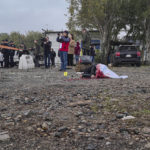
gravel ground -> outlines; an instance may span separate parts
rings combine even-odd
[[[65,78],[62,72],[57,72],[58,68],[46,70],[41,68],[25,71],[14,69],[0,69],[0,150],[149,150],[150,148],[150,67],[120,67],[111,69],[120,75],[127,75],[130,77],[124,80],[120,79],[106,79],[84,80],[79,80],[74,70],[68,70],[68,76]],[[131,116],[136,118],[128,118],[128,120],[124,120],[125,118]]]

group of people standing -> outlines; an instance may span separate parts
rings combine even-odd
[[[80,51],[81,51],[80,44],[79,42],[75,42],[73,34],[69,34],[69,32],[67,31],[62,32],[64,33],[58,34],[58,36],[56,40],[60,43],[59,55],[60,53],[61,66],[60,71],[66,71],[67,66],[73,66],[74,55],[75,55],[76,65],[79,61]],[[91,45],[91,40],[89,32],[85,29],[83,29],[82,34],[82,45],[83,55],[87,55],[91,57],[91,61],[94,62],[95,53],[94,46]]]
[[[40,62],[40,56],[41,46],[42,46],[44,50],[44,54],[45,66],[47,68],[51,67],[50,66],[51,63],[51,66],[55,66],[55,60],[56,54],[52,47],[50,46],[52,45],[48,38],[45,38],[45,42],[44,40],[40,46],[40,43],[36,40],[34,40],[34,47],[29,49],[28,51],[24,43],[20,44],[19,49],[21,49],[17,51],[16,54],[18,56],[18,60],[24,53],[26,55],[33,54],[34,59],[35,67],[40,67],[39,60]],[[13,41],[8,42],[7,38],[6,40],[2,40],[2,43],[1,41],[0,45],[5,46],[7,46],[7,48],[0,49],[0,67],[5,68],[11,68],[15,66],[17,64],[14,62],[15,50],[12,50],[8,49],[8,47],[11,47],[16,48],[16,47]]]
[[[80,50],[81,50],[79,42],[76,43],[74,39],[74,35],[73,34],[69,34],[69,32],[67,31],[62,32],[64,33],[58,34],[58,36],[56,40],[60,43],[60,45],[59,54],[61,62],[61,66],[60,71],[66,71],[67,66],[73,66],[74,55],[75,55],[76,61],[77,64],[79,62]]]
[[[59,33],[57,38],[56,41],[60,43],[60,47],[59,49],[58,56],[60,57],[61,63],[60,71],[65,71],[67,68],[67,66],[73,66],[74,64],[74,57],[77,65],[79,63],[79,59],[81,48],[80,44],[77,40],[77,43],[74,38],[74,37],[75,36],[67,31],[62,32],[64,33]],[[44,62],[45,68],[50,68],[50,66],[55,66],[55,60],[56,54],[53,48],[52,47],[52,43],[49,39],[48,37],[41,39],[41,42],[40,42],[36,40],[34,40],[34,45],[33,52],[35,67],[40,67],[39,60],[40,62],[40,52],[41,47],[43,47],[44,53]],[[91,45],[91,40],[89,32],[85,29],[83,29],[82,34],[82,47],[83,55],[87,55],[91,57],[92,63],[94,60],[95,53],[94,46]],[[2,67],[4,66],[5,68],[14,67],[15,63],[14,64],[14,59],[15,51],[13,50],[4,49],[0,50],[0,63]],[[12,47],[16,47],[13,41],[8,42],[8,40],[3,40],[1,44],[2,45]],[[18,51],[19,58],[20,58],[22,54],[29,54],[29,53],[26,48],[22,43],[21,48],[23,51],[24,52]],[[4,65],[3,63],[4,61]]]
[[[10,50],[3,48],[5,49],[1,49],[0,52],[0,64],[2,68],[4,67],[5,68],[9,68],[14,67],[15,63],[14,64],[14,59],[15,51],[14,50]],[[1,45],[6,46],[12,47],[15,48],[16,47],[13,41],[8,42],[7,38],[6,40],[2,40],[2,41]]]

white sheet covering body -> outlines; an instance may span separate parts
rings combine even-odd
[[[125,75],[121,76],[118,75],[107,67],[107,66],[103,64],[99,64],[95,67],[97,68],[97,73],[100,72],[100,74],[104,77],[106,77],[116,79],[125,79],[129,77]]]

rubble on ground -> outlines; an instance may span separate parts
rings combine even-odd
[[[68,77],[64,77],[63,72],[58,72],[58,68],[50,69],[37,69],[29,70],[7,69],[1,69],[0,72],[0,150],[21,150],[19,149],[38,150],[98,150],[100,149],[105,150],[148,150],[150,147],[150,99],[150,71],[149,67],[143,67],[139,68],[133,67],[120,67],[111,69],[118,74],[126,74],[130,77],[124,80],[120,79],[108,79],[82,80],[67,80],[73,78],[78,78],[74,70],[68,69]],[[125,120],[121,120],[126,117],[129,117]]]

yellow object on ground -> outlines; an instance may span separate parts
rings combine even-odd
[[[64,75],[65,77],[68,76],[68,72],[64,72]]]

